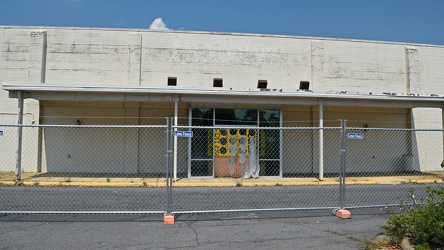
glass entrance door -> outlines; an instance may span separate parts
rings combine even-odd
[[[281,131],[278,129],[270,129],[270,127],[280,127],[280,110],[236,109],[212,109],[192,108],[190,111],[190,125],[198,128],[192,128],[193,134],[193,138],[189,138],[189,166],[188,177],[210,177],[257,178],[261,176],[281,176]]]

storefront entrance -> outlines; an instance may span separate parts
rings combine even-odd
[[[282,176],[281,157],[281,131],[272,127],[279,127],[281,122],[280,110],[239,109],[232,109],[192,108],[190,111],[190,123],[193,128],[193,137],[189,139],[190,151],[189,149],[188,177],[221,177],[244,178],[256,178],[266,176]]]

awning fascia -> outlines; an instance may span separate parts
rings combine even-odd
[[[4,90],[9,91],[9,98],[17,98],[19,90],[24,92],[24,98],[30,98],[40,100],[69,100],[120,101],[151,102],[155,101],[172,102],[176,101],[183,102],[240,103],[249,103],[283,105],[316,105],[322,101],[324,105],[333,106],[389,107],[404,108],[427,107],[443,108],[444,96],[424,96],[398,95],[393,93],[387,94],[362,94],[358,93],[354,94],[338,93],[319,93],[308,91],[286,91],[274,89],[269,89],[237,90],[220,88],[216,89],[182,88],[173,87],[169,88],[155,88],[124,86],[84,86],[68,85],[32,84],[4,83],[2,86]]]

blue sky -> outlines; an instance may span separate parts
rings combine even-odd
[[[444,0],[277,0],[272,1],[258,0],[143,0],[0,0],[0,25],[37,26],[60,26],[126,28],[147,29],[156,18],[162,18],[168,29],[181,30],[270,34],[360,39],[435,44],[444,45]]]

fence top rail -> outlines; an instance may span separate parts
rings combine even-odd
[[[444,130],[444,129],[434,129],[416,128],[371,128],[353,127],[347,127],[347,131],[353,130],[370,131],[406,131],[425,132],[443,132]]]
[[[0,124],[0,127],[19,127],[42,128],[167,128],[167,125],[78,125],[36,124]],[[268,127],[250,126],[241,125],[237,126],[172,126],[172,128],[177,129],[220,129],[243,128],[247,129],[270,130],[340,130],[342,127]],[[436,129],[414,128],[374,128],[352,127],[347,127],[347,131],[401,131],[424,132],[444,132],[444,129]]]
[[[173,128],[178,129],[230,129],[234,128],[239,129],[245,128],[246,129],[269,130],[321,130],[319,129],[328,130],[335,130],[342,129],[339,127],[322,127],[324,128],[316,127],[268,127],[250,126],[240,125],[238,126],[172,126]]]
[[[172,126],[173,128],[178,129],[222,129],[241,128],[245,128],[263,130],[340,130],[342,127],[270,127],[248,126],[243,125],[235,126],[187,126]],[[352,127],[346,127],[347,131],[357,130],[360,131],[403,131],[426,132],[444,132],[444,129],[433,129],[411,128],[374,128]]]
[[[167,128],[167,126],[165,125],[58,125],[50,124],[52,125],[46,124],[0,124],[0,127],[21,127],[42,128],[50,128],[48,127],[55,128]]]

